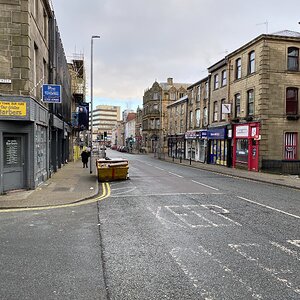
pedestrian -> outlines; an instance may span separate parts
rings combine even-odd
[[[84,169],[85,167],[88,168],[88,160],[90,155],[89,154],[86,150],[86,149],[82,151],[81,155],[83,166]]]

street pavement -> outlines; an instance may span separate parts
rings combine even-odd
[[[51,176],[47,181],[43,183],[34,190],[21,190],[9,192],[0,196],[0,209],[40,207],[54,206],[73,203],[94,197],[101,192],[101,185],[98,184],[96,167],[94,161],[92,163],[92,173],[90,173],[90,168],[83,168],[80,160],[75,162],[70,162],[64,166]],[[274,184],[275,185],[286,186],[291,188],[300,189],[300,180],[299,176],[273,174],[262,172],[251,172],[244,170],[229,168],[222,166],[205,164],[193,161],[175,159],[165,156],[163,160],[173,163],[185,165],[189,167],[202,169],[230,176]],[[157,159],[152,153],[147,156]],[[146,155],[144,154],[131,154],[134,155]],[[108,157],[111,150],[108,150]],[[130,169],[130,160],[129,167]]]

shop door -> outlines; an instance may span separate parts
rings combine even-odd
[[[6,191],[24,188],[25,178],[25,136],[21,135],[4,135],[3,138],[3,191]]]
[[[254,171],[258,171],[258,141],[251,139],[250,147],[249,147],[250,152],[249,159],[249,170]]]

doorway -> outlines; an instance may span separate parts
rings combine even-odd
[[[26,155],[25,146],[25,135],[9,134],[3,134],[3,161],[3,192],[11,190],[21,189],[25,188],[25,159]]]

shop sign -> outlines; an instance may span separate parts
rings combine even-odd
[[[43,102],[52,103],[61,103],[61,85],[45,84],[44,84],[42,88],[42,98]]]
[[[207,131],[207,135],[208,139],[225,139],[226,137],[226,128],[218,128],[214,129],[210,129]]]
[[[249,135],[249,126],[247,125],[239,125],[241,126],[236,126],[235,129],[235,136],[238,137],[248,137]]]
[[[207,130],[203,130],[202,132],[201,130],[201,138],[203,139],[207,139]]]
[[[0,101],[0,116],[14,117],[19,116],[26,116],[26,102],[16,102]]]
[[[199,131],[187,131],[185,134],[185,138],[188,139],[193,139],[200,138],[201,136],[201,132]]]

